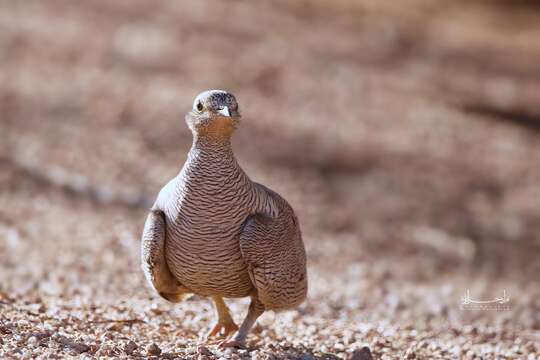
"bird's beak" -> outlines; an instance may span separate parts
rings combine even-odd
[[[229,117],[231,116],[231,114],[228,107],[226,106],[223,107],[219,109],[218,108],[218,113],[224,116]]]

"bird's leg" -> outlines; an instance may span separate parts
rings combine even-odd
[[[238,330],[238,326],[234,322],[230,314],[229,310],[222,297],[217,296],[213,298],[215,311],[218,319],[216,323],[212,328],[207,335],[207,339],[216,335],[221,332],[226,336]]]
[[[251,302],[249,308],[248,313],[242,324],[240,328],[230,340],[226,340],[220,343],[219,348],[235,347],[239,348],[244,347],[245,341],[248,334],[258,317],[265,311],[265,307],[258,299],[257,295],[253,295],[251,298]]]

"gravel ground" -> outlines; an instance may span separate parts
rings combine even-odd
[[[305,2],[189,2],[32,1],[0,3],[0,354],[0,358],[119,358],[254,359],[540,359],[540,202],[540,106],[540,11],[533,2],[522,1],[510,8],[504,1],[453,2],[437,3],[421,0],[383,4],[369,1]],[[263,314],[248,340],[247,349],[219,351],[215,342],[203,342],[214,318],[210,301],[194,296],[174,306],[155,296],[146,286],[139,265],[139,239],[148,205],[162,185],[180,169],[192,139],[182,119],[196,94],[206,88],[227,88],[237,95],[245,118],[234,140],[236,154],[250,176],[282,193],[299,213],[309,258],[309,299],[295,311]],[[510,302],[478,306],[461,304],[468,289],[471,299],[488,300],[507,295]],[[239,323],[247,310],[247,299],[230,299],[234,319]]]

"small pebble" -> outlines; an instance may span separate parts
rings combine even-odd
[[[366,346],[362,348],[355,350],[352,354],[351,360],[373,360],[369,347]]]
[[[130,340],[124,347],[124,352],[129,355],[131,355],[138,347],[136,343],[134,341]]]
[[[27,341],[27,344],[32,347],[36,346],[38,344],[38,340],[36,336],[30,336]]]
[[[90,347],[87,345],[83,343],[77,342],[73,342],[68,345],[68,346],[75,352],[79,354],[86,352],[90,350]]]
[[[208,348],[203,345],[199,345],[197,348],[198,355],[199,354],[207,356],[212,356],[214,355]]]
[[[158,356],[160,355],[162,350],[154,343],[151,343],[146,349],[147,353],[150,355]]]

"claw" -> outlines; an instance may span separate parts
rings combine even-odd
[[[208,333],[207,335],[207,339],[216,335],[220,334],[226,337],[235,332],[239,329],[237,325],[233,322],[229,322],[223,323],[217,322]]]

